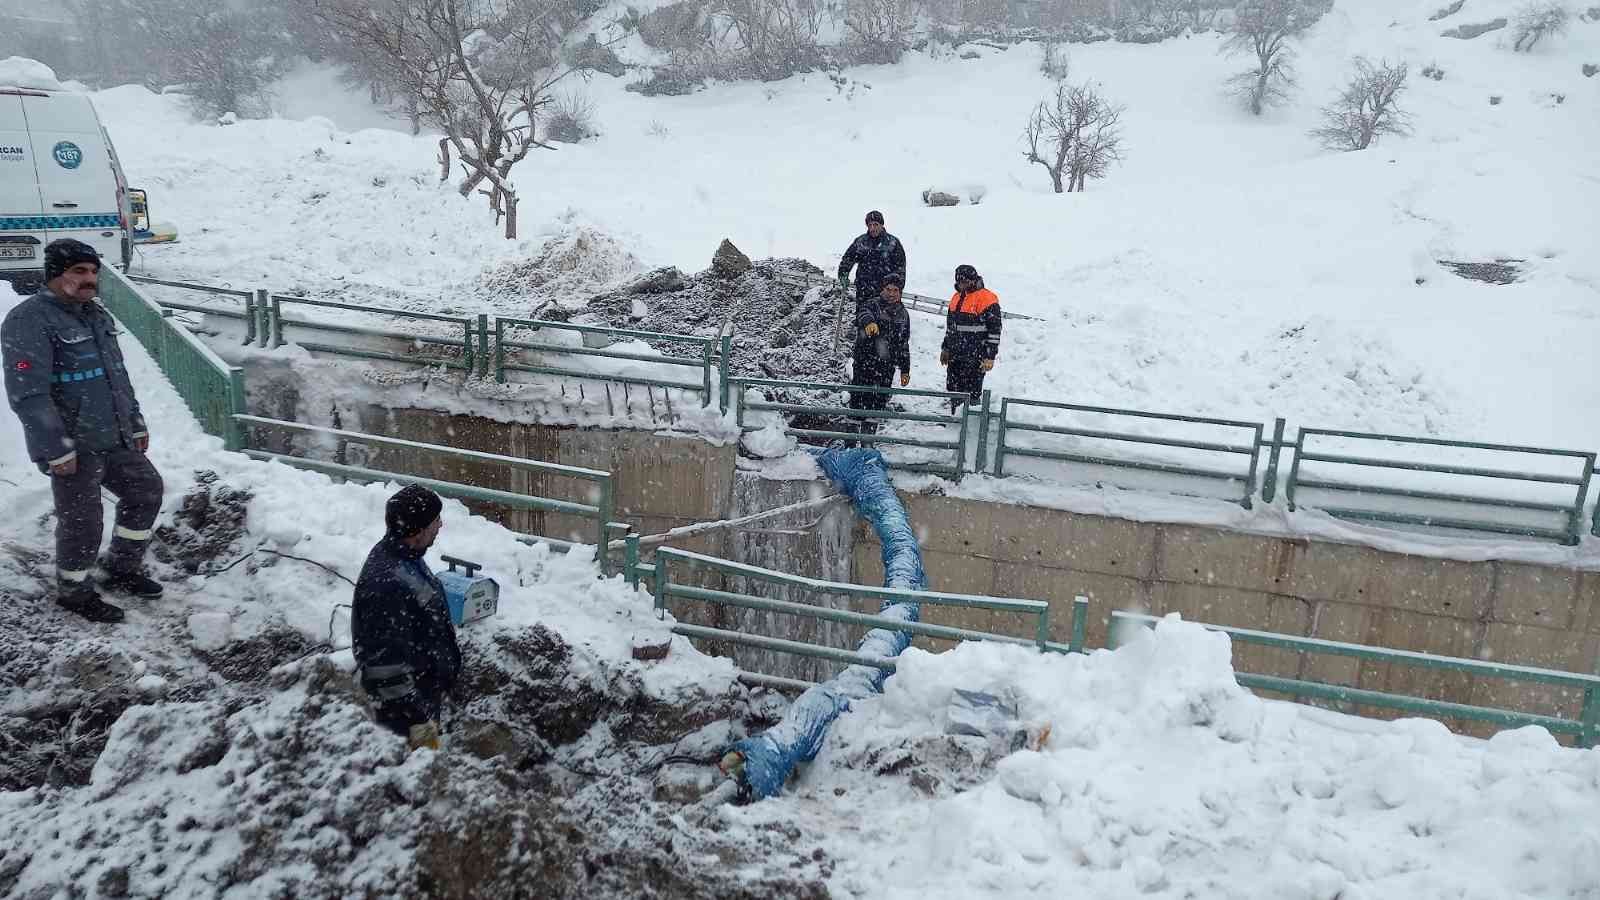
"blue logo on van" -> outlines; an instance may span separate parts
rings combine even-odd
[[[84,156],[80,148],[74,143],[67,141],[60,141],[53,148],[53,156],[58,164],[67,169],[74,169],[80,166]]]

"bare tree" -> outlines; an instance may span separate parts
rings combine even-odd
[[[512,168],[535,149],[554,149],[537,136],[536,122],[553,99],[550,92],[558,82],[581,70],[560,60],[560,42],[584,10],[560,0],[503,0],[493,5],[467,0],[301,0],[366,58],[376,77],[413,104],[424,120],[444,131],[438,147],[442,181],[450,178],[453,154],[462,171],[458,189],[463,197],[477,191],[487,197],[497,223],[504,221],[506,238],[516,238],[519,195],[509,176]]]
[[[1157,0],[1149,14],[1153,24],[1172,30],[1186,29],[1197,32],[1208,31],[1214,27],[1222,9],[1228,5],[1226,0]]]
[[[1403,135],[1410,132],[1410,116],[1400,108],[1398,101],[1406,86],[1408,71],[1405,63],[1391,65],[1385,60],[1375,64],[1364,58],[1356,58],[1355,64],[1356,71],[1337,99],[1322,110],[1324,124],[1310,133],[1329,149],[1350,151],[1366,149],[1382,135]]]
[[[764,80],[773,80],[819,67],[823,61],[818,39],[827,11],[821,0],[712,0],[712,20],[719,40],[733,42],[744,55],[752,74]]]
[[[1038,104],[1029,119],[1023,134],[1025,160],[1047,169],[1055,193],[1084,191],[1087,178],[1102,178],[1112,163],[1121,160],[1120,116],[1126,108],[1110,103],[1086,83],[1078,86],[1058,84],[1052,97]]]
[[[1065,81],[1070,75],[1070,58],[1062,42],[1053,38],[1048,38],[1041,45],[1041,58],[1039,67],[1041,74],[1057,82]]]
[[[859,45],[859,62],[890,63],[897,61],[907,48],[911,31],[916,24],[917,8],[913,0],[845,0],[843,21],[855,43]]]
[[[1571,17],[1567,8],[1557,0],[1535,0],[1520,8],[1515,15],[1513,50],[1519,52],[1530,52],[1542,38],[1558,36],[1566,31]]]
[[[1298,0],[1247,0],[1237,8],[1234,30],[1223,45],[1224,52],[1254,58],[1254,67],[1229,78],[1229,84],[1253,115],[1260,115],[1266,107],[1287,98],[1289,90],[1295,85],[1290,40],[1315,21],[1315,13]]]

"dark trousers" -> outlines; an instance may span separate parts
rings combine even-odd
[[[947,379],[946,390],[950,392],[966,393],[972,402],[980,401],[986,372],[981,367],[981,360],[977,359],[968,360],[958,358],[951,361],[947,369]],[[959,400],[951,399],[952,413],[959,404]]]
[[[878,366],[858,362],[853,368],[852,384],[856,385],[886,388],[891,386],[893,369],[883,369]],[[886,408],[891,395],[886,392],[852,392],[848,404],[849,408],[860,410],[882,410]],[[878,420],[861,418],[854,421],[858,434],[875,434],[878,429]]]
[[[118,498],[113,538],[105,565],[112,572],[131,572],[141,565],[162,500],[164,488],[162,478],[143,452],[121,448],[99,453],[78,452],[76,473],[51,476],[56,516],[56,566],[62,581],[84,583],[98,553],[103,535],[102,487]]]

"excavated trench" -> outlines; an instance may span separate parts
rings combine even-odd
[[[0,719],[0,896],[215,896],[245,886],[262,895],[308,897],[824,897],[832,865],[818,838],[792,826],[736,825],[717,817],[687,828],[673,818],[712,783],[708,764],[727,743],[773,724],[786,705],[781,697],[730,683],[697,685],[665,698],[645,690],[639,668],[595,661],[543,626],[506,629],[464,644],[465,673],[448,717],[447,751],[406,755],[403,744],[371,723],[351,676],[297,630],[269,627],[202,654],[186,650],[181,613],[105,630],[65,616],[45,596],[45,553],[8,545],[0,556],[5,582],[26,587],[0,590],[0,684],[8,695]],[[211,483],[200,483],[157,551],[207,567],[239,547],[225,536],[245,534],[244,507]]]

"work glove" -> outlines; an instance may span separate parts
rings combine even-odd
[[[866,325],[864,331],[868,337],[876,337],[879,333],[879,326],[874,322]]]
[[[902,372],[900,378],[900,385],[904,387],[908,386],[910,382],[910,376],[908,372]]]
[[[431,720],[410,727],[408,735],[408,750],[413,751],[424,747],[437,751],[440,747],[440,737],[437,723]]]
[[[840,275],[838,279],[838,283],[841,290],[847,290],[849,286],[849,280],[847,275]]]
[[[940,365],[945,366],[949,364],[950,359],[948,351],[941,351],[939,359]]]
[[[987,372],[991,371],[994,367],[995,363],[995,359],[984,359],[981,363],[981,367],[982,371]]]

